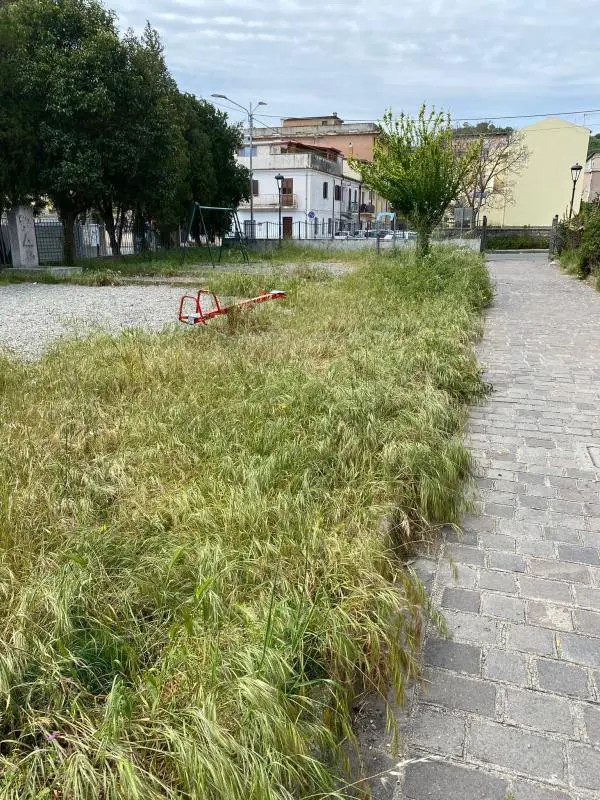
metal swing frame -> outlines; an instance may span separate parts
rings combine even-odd
[[[210,259],[213,269],[216,265],[213,251],[215,248],[211,246],[203,211],[218,211],[230,213],[234,224],[235,238],[239,245],[239,247],[244,263],[249,264],[250,262],[244,234],[242,232],[236,207],[221,207],[205,206],[194,201],[189,217],[187,229],[186,245],[190,238],[192,227],[196,214],[198,214],[201,226],[201,233],[206,239]],[[220,263],[223,249],[224,237],[221,237],[221,243],[218,249],[218,254],[217,263]],[[182,248],[182,257],[181,262],[183,266],[185,259],[186,246]]]

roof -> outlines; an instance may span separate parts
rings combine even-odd
[[[329,146],[323,145],[315,145],[307,144],[302,141],[293,139],[283,140],[283,138],[279,144],[286,145],[294,145],[299,146],[305,149],[312,150],[320,152],[327,151],[342,155],[342,151],[337,148]]]

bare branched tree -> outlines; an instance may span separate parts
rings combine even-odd
[[[528,161],[530,154],[522,134],[518,131],[482,135],[477,138],[470,136],[458,136],[455,141],[459,153],[476,141],[478,155],[474,161],[472,170],[466,177],[461,187],[461,201],[465,207],[471,208],[474,224],[478,223],[481,210],[494,205],[500,199],[505,203],[513,203],[513,179],[522,172]]]

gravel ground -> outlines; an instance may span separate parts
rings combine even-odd
[[[46,349],[60,338],[66,336],[84,336],[99,327],[114,332],[130,327],[141,327],[156,331],[177,320],[178,302],[183,290],[167,285],[92,287],[63,284],[46,284],[24,283],[0,286],[0,348],[20,357],[34,359],[41,356]]]
[[[158,332],[170,323],[176,323],[179,299],[184,290],[172,284],[179,282],[201,286],[209,281],[212,269],[195,276],[185,275],[178,278],[130,278],[137,284],[109,287],[91,287],[68,284],[29,283],[0,285],[0,350],[21,358],[32,359],[39,358],[47,348],[63,336],[83,336],[99,328],[113,332],[133,327],[141,327]],[[343,263],[310,263],[312,268],[325,269],[336,276],[346,274],[351,268]],[[268,272],[273,270],[260,265],[251,265],[250,272]],[[297,263],[282,267],[291,271],[297,268]],[[221,265],[216,271],[226,270]]]

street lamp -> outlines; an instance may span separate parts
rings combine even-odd
[[[279,227],[279,238],[280,244],[282,239],[282,190],[284,178],[282,174],[278,173],[275,177],[277,183],[278,189],[278,205]]]
[[[572,194],[570,206],[569,219],[570,220],[572,216],[575,195],[576,185],[580,174],[582,170],[582,166],[578,163],[577,163],[571,167],[571,175],[573,183]]]
[[[254,240],[254,232],[253,182],[253,155],[252,151],[253,145],[253,125],[254,115],[256,108],[268,105],[263,101],[259,101],[253,105],[251,101],[248,108],[232,100],[227,95],[216,93],[212,93],[211,97],[226,100],[244,111],[248,115],[249,131],[249,189],[250,211],[250,225],[251,235]]]

